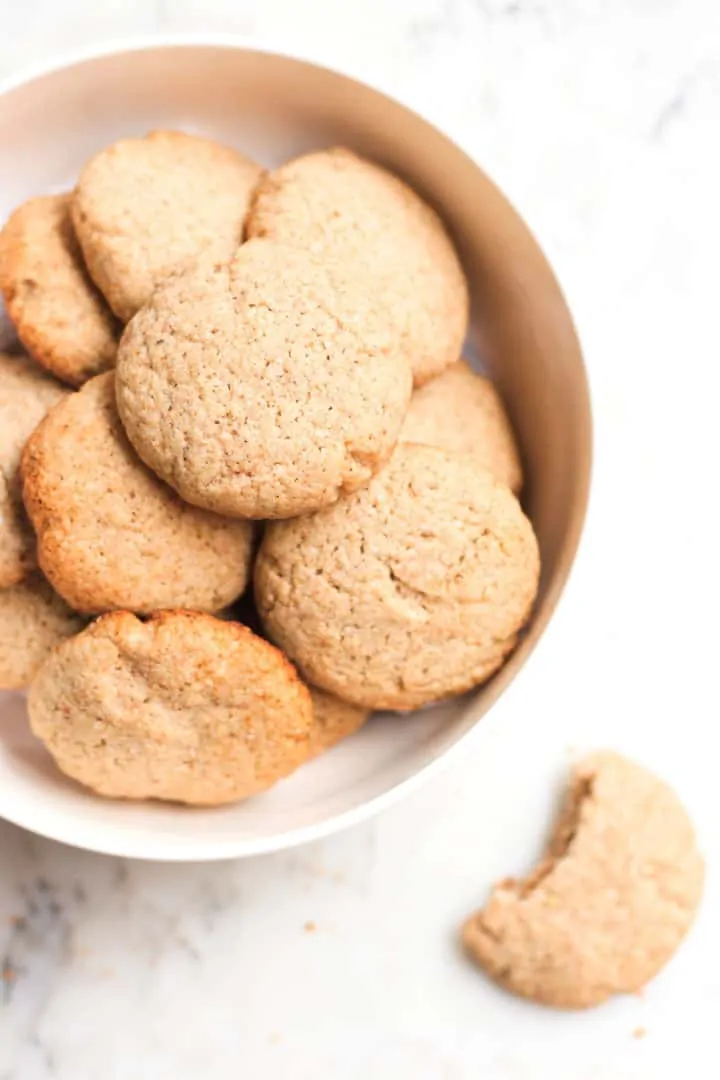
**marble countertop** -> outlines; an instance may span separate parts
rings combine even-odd
[[[235,1080],[239,1075],[274,1080],[476,1080],[637,1080],[678,1077],[695,1049],[694,1078],[718,1076],[720,799],[715,754],[718,745],[717,624],[720,584],[715,496],[719,453],[717,340],[720,160],[715,148],[720,110],[720,7],[712,0],[371,0],[360,2],[141,0],[27,0],[3,7],[0,76],[66,48],[137,33],[232,31],[259,38],[278,37],[391,88],[458,137],[504,188],[536,231],[567,292],[586,351],[596,415],[596,462],[589,520],[579,560],[558,615],[523,675],[499,704],[503,721],[438,778],[370,824],[296,851],[242,862],[195,866],[133,864],[63,848],[0,823],[0,1080]],[[642,997],[619,1000],[589,1014],[569,1015],[536,1009],[493,990],[458,954],[455,929],[496,878],[528,867],[544,834],[560,779],[575,748],[610,745],[629,752],[670,778],[694,815],[709,865],[706,902],[693,934],[668,969]]]

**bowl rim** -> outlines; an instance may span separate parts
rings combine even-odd
[[[550,582],[543,602],[543,621],[539,631],[525,648],[522,662],[516,671],[509,662],[487,688],[483,712],[454,742],[407,777],[368,800],[317,823],[290,828],[272,836],[253,839],[222,838],[208,848],[202,839],[188,841],[182,849],[148,850],[152,846],[135,833],[125,845],[115,833],[98,845],[94,829],[83,829],[78,837],[70,840],[62,828],[57,828],[53,814],[46,814],[39,823],[30,823],[8,806],[0,806],[0,819],[69,847],[109,855],[158,862],[190,863],[219,861],[277,852],[327,837],[372,818],[395,803],[417,791],[420,786],[451,765],[461,748],[467,749],[471,741],[489,733],[497,723],[499,698],[507,703],[513,686],[523,677],[537,647],[552,620],[575,565],[587,515],[592,476],[594,435],[591,390],[581,340],[565,293],[533,230],[511,201],[453,134],[378,80],[351,63],[341,68],[329,61],[322,51],[283,41],[282,34],[270,38],[232,33],[174,33],[127,35],[78,48],[59,51],[0,80],[0,98],[35,81],[90,62],[117,56],[162,49],[213,49],[252,52],[302,63],[359,83],[415,116],[449,142],[496,190],[522,224],[539,251],[564,307],[576,348],[579,395],[578,407],[583,416],[582,460],[579,468],[575,502],[563,543],[563,561]]]

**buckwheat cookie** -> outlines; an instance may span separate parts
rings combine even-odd
[[[9,588],[0,589],[0,690],[20,690],[28,684],[52,648],[62,640],[80,631],[85,624],[84,620],[67,606],[37,571],[21,583]]]
[[[116,384],[119,412],[130,440],[145,463],[189,502],[233,517],[280,518],[314,511],[366,482],[393,451],[412,390],[408,360],[394,349],[384,316],[378,316],[374,295],[350,268],[323,261],[306,252],[259,240],[245,243],[228,264],[204,263],[168,281],[129,325],[119,347]]]
[[[474,453],[481,464],[516,493],[521,490],[523,479],[520,457],[512,428],[500,395],[490,380],[474,372],[465,361],[459,361],[413,394],[400,437],[403,441],[425,443],[453,451]]]
[[[35,540],[22,505],[19,466],[22,449],[27,439],[49,408],[67,393],[64,388],[25,357],[0,354],[0,588],[8,587],[22,580],[36,565]]]
[[[455,694],[481,683],[501,666],[529,615],[538,585],[539,553],[532,527],[509,489],[477,465],[476,458],[422,445],[400,443],[387,466],[365,487],[318,514],[268,526],[256,562],[255,599],[268,632],[311,683],[361,707],[406,710]]]
[[[663,967],[679,946],[693,920],[703,892],[704,867],[687,813],[668,785],[638,765],[610,751],[590,756],[575,768],[565,802],[543,860],[524,880],[509,879],[496,886],[485,909],[470,917],[463,928],[464,947],[492,978],[513,992],[545,1004],[568,1008],[583,1008],[599,1004],[613,994],[637,992]]]
[[[345,149],[337,148],[300,156],[263,178],[256,190],[246,225],[247,237],[264,237],[348,261],[357,273],[364,272],[373,285],[379,303],[383,303],[411,363],[418,386],[458,359],[468,324],[468,287],[457,255],[441,219],[411,188],[387,171]]]
[[[0,285],[9,314],[15,325],[19,339],[36,360],[60,379],[74,386],[82,384],[87,378],[113,366],[117,347],[117,323],[100,293],[88,277],[70,219],[70,195],[61,194],[31,198],[13,213],[0,234]]]
[[[141,462],[126,439],[115,405],[113,372],[98,376],[53,409],[28,440],[22,459],[23,494],[26,508],[37,534],[39,564],[50,581],[72,607],[90,614],[121,608],[143,613],[174,606],[213,612],[231,603],[244,589],[248,581],[252,550],[252,525],[245,521],[233,521],[186,504]]]
[[[315,756],[331,748],[360,729],[371,715],[369,710],[346,702],[313,687],[309,687],[313,709],[313,724],[311,730],[311,755]]]
[[[72,204],[73,221],[89,272],[119,318],[125,322],[145,303],[159,282],[206,251],[220,259],[229,258],[240,241],[251,194],[263,171],[259,166],[238,152],[211,140],[180,132],[155,131],[142,138],[123,139],[100,152],[86,164],[80,176]]]
[[[28,704],[31,729],[44,743],[63,772],[104,796],[134,799],[154,798],[200,805],[217,805],[241,799],[266,789],[308,759],[312,708],[309,693],[280,652],[244,627],[199,613],[167,610],[144,622],[124,611],[106,614],[50,655],[31,685]]]

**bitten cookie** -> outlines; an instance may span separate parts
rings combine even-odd
[[[55,588],[75,608],[90,614],[121,608],[145,614],[161,608],[182,607],[204,611],[220,610],[242,593],[248,581],[252,550],[252,525],[244,521],[233,521],[186,504],[142,464],[125,437],[115,404],[113,372],[95,378],[52,410],[26,444],[22,461],[23,493],[26,507],[37,534],[39,564]]]
[[[402,441],[424,443],[452,451],[474,453],[483,466],[516,493],[522,489],[523,476],[519,453],[511,425],[499,393],[490,380],[474,372],[465,361],[459,361],[413,394],[400,437]]]
[[[22,505],[19,467],[22,450],[26,440],[47,412],[67,391],[25,357],[0,354],[0,588],[11,586],[22,580],[36,565],[35,540]]]
[[[28,707],[32,731],[42,740],[63,772],[104,796],[134,799],[154,798],[200,805],[217,805],[241,799],[268,788],[308,759],[312,708],[309,693],[281,652],[242,626],[197,613],[172,611],[158,613],[145,622],[126,612],[108,613],[50,655],[30,687]]]
[[[105,302],[86,272],[71,223],[69,195],[52,195],[30,199],[13,213],[0,234],[0,285],[9,314],[15,325],[19,339],[36,360],[63,381],[76,387],[93,375],[112,367],[117,349],[117,324]]]
[[[89,272],[119,318],[125,322],[148,300],[157,285],[172,272],[195,260],[204,251],[222,260],[230,257],[242,238],[243,225],[252,190],[262,174],[260,167],[233,149],[204,138],[179,132],[157,131],[144,137],[121,140],[100,152],[86,164],[80,176],[72,204],[73,221]]]
[[[309,687],[313,708],[313,723],[311,731],[311,754],[315,756],[331,748],[360,729],[371,715],[369,710],[346,702],[313,687]]]
[[[378,316],[373,295],[347,267],[323,262],[308,253],[262,241],[249,241],[229,264],[204,264],[167,282],[128,327],[119,348],[116,383],[119,412],[130,440],[144,462],[191,503],[234,517],[281,518],[318,510],[367,481],[391,453],[404,418],[411,391],[409,362],[394,349],[385,318]]]
[[[510,490],[479,467],[474,457],[408,443],[399,445],[386,468],[365,487],[316,515],[268,525],[256,564],[255,599],[268,632],[298,666],[308,681],[346,700],[368,708],[411,709],[466,690],[486,680],[502,664],[529,615],[538,585],[539,555],[533,529]]]
[[[52,648],[62,640],[80,631],[85,624],[83,619],[68,607],[39,573],[34,573],[21,583],[10,588],[0,589],[0,689],[11,690],[23,689],[30,681]]]
[[[506,880],[495,887],[486,908],[469,918],[463,929],[463,942],[469,953],[492,978],[513,992],[545,1004],[568,1008],[583,1008],[599,1004],[613,994],[637,992],[666,964],[684,938],[700,904],[705,870],[687,814],[669,786],[644,769],[612,752],[594,754],[577,766],[544,860],[524,881]]]
[[[383,303],[412,365],[416,385],[420,385],[458,359],[466,331],[468,318],[468,288],[457,254],[440,218],[413,190],[390,173],[342,148],[305,154],[264,177],[257,188],[246,224],[247,237],[265,237],[347,261],[358,273],[363,272],[372,283],[379,303]]]

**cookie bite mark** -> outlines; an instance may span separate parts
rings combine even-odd
[[[599,752],[588,757],[575,768],[564,804],[543,859],[525,879],[503,881],[495,887],[485,908],[468,918],[461,935],[467,952],[492,978],[512,992],[545,1004],[563,1008],[585,1008],[599,1004],[612,995],[639,992],[671,958],[691,926],[703,892],[704,867],[687,813],[668,785],[638,765],[612,752]]]
[[[36,360],[59,379],[72,386],[78,386],[91,377],[114,366],[119,325],[86,271],[70,217],[70,195],[61,194],[32,198],[14,211],[0,234],[0,289],[21,343]]]

